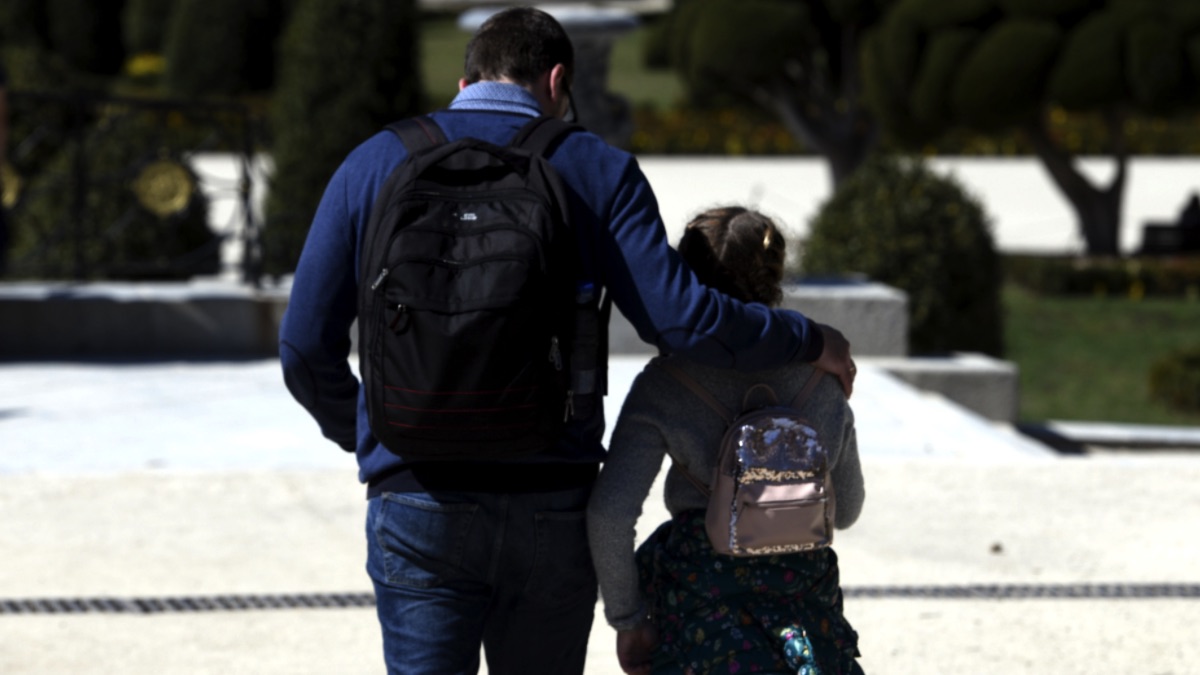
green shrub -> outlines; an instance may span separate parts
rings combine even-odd
[[[44,0],[4,0],[0,5],[0,44],[8,47],[14,45],[43,48],[47,46],[49,39],[48,19]]]
[[[248,92],[267,90],[275,84],[275,42],[282,30],[286,10],[280,0],[177,0],[170,17],[168,33],[163,47],[166,64],[165,83],[170,94],[186,97],[232,96]]]
[[[1037,110],[1040,103],[1041,82],[1047,67],[1051,64],[1062,41],[1061,31],[1053,21],[1029,19],[1009,19],[998,24],[983,34],[977,46],[969,52],[954,78],[951,102],[957,117],[980,129],[1002,129],[1023,120]]]
[[[1151,397],[1174,408],[1187,412],[1200,413],[1200,346],[1175,352],[1157,361],[1152,367],[1149,379],[1149,385]]]
[[[162,54],[164,37],[168,29],[172,10],[179,4],[178,0],[127,0],[122,15],[122,26],[126,52],[131,56],[146,53]]]
[[[1004,257],[1005,279],[1030,291],[1045,295],[1088,295],[1139,299],[1143,297],[1169,297],[1200,298],[1200,256],[1146,256],[1122,258],[1110,257],[1013,255]]]
[[[417,60],[417,13],[415,0],[301,0],[294,8],[280,47],[280,73],[273,103],[274,169],[267,205],[267,222],[264,234],[265,263],[268,273],[279,274],[293,270],[326,183],[349,151],[394,120],[420,112],[422,91]]]
[[[108,76],[119,72],[125,60],[121,31],[121,6],[124,0],[45,0],[44,9],[47,20],[51,48],[60,55],[74,68],[85,73]]]
[[[1127,91],[1122,63],[1123,45],[1128,26],[1128,19],[1123,12],[1112,9],[1093,13],[1068,35],[1049,76],[1048,93],[1051,100],[1070,109],[1087,109],[1125,95]]]
[[[950,351],[977,351],[999,356],[1003,350],[999,263],[983,207],[954,180],[935,175],[920,161],[875,156],[850,177],[821,208],[811,223],[810,234],[802,253],[803,274],[810,276],[861,274],[907,292],[910,315],[910,350],[915,353],[942,353]]]

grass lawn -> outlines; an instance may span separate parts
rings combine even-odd
[[[1181,299],[1153,299],[1040,297],[1011,285],[1004,290],[1007,350],[1005,357],[1020,367],[1020,417],[1022,421],[1064,420],[1200,426],[1200,414],[1175,411],[1149,398],[1148,382],[1151,365],[1159,358],[1182,347],[1200,346],[1200,301]]]

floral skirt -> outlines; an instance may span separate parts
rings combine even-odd
[[[654,672],[699,675],[722,673],[797,673],[803,675],[834,675],[863,673],[857,662],[857,634],[844,617],[836,554],[832,549],[776,556],[734,557],[715,553],[706,537],[703,510],[692,510],[681,513],[658,528],[636,552],[642,590],[648,599],[662,642],[654,663]]]

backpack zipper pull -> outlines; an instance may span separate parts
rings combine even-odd
[[[570,418],[574,415],[574,408],[573,401],[574,391],[567,390],[564,415],[564,423],[569,422]]]
[[[556,370],[561,371],[563,367],[562,355],[559,346],[559,341],[557,336],[552,336],[551,341],[551,347],[548,360],[553,363]]]
[[[396,307],[396,314],[389,324],[389,329],[395,332],[399,323],[405,316],[407,312],[407,307],[403,304],[398,304]]]
[[[389,272],[389,268],[383,268],[380,273],[370,287],[370,290],[374,291],[379,287],[386,278]]]

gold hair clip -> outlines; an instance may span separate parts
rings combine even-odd
[[[772,239],[772,231],[769,227],[765,232],[763,240],[763,246],[764,250],[769,250]]]

